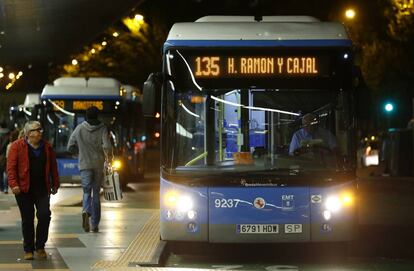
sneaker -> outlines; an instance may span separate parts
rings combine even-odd
[[[97,227],[93,227],[92,230],[92,232],[97,233],[99,232],[99,228]]]
[[[82,226],[85,232],[89,232],[90,230],[89,218],[90,216],[88,213],[84,212],[82,214]]]
[[[47,254],[45,250],[43,249],[37,249],[36,251],[37,257],[41,259],[45,259],[47,258]]]
[[[24,256],[24,260],[33,260],[34,258],[33,252],[25,252]]]

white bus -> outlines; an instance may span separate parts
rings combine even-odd
[[[109,128],[111,140],[114,146],[115,154],[120,163],[115,163],[124,167],[120,167],[121,181],[125,184],[138,177],[139,172],[143,174],[143,161],[144,157],[142,154],[145,150],[145,142],[142,148],[137,148],[130,153],[128,149],[134,149],[135,144],[141,144],[142,136],[145,132],[142,119],[141,103],[129,103],[124,97],[120,82],[112,78],[58,78],[51,84],[46,85],[41,94],[41,98],[43,105],[41,119],[45,129],[45,136],[52,144],[57,154],[59,174],[63,182],[80,182],[80,176],[77,159],[69,154],[66,149],[69,138],[75,127],[85,120],[85,110],[92,106],[96,106],[100,112],[99,119]]]
[[[352,43],[343,25],[330,22],[323,22],[311,17],[268,16],[258,23],[252,17],[208,16],[194,22],[174,24],[164,45],[162,73],[153,74],[144,85],[144,106],[153,104],[157,82],[161,82],[161,126],[160,228],[162,240],[238,243],[255,242],[342,242],[354,239],[357,218],[354,198],[356,194],[353,65]],[[152,108],[145,108],[146,114],[151,114]]]

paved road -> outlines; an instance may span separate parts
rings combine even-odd
[[[414,226],[414,180],[393,178],[362,178],[360,183],[358,201],[359,207],[359,238],[348,247],[348,256],[344,256],[342,248],[327,246],[322,244],[310,245],[251,245],[239,246],[229,245],[170,244],[170,253],[165,266],[174,267],[181,267],[244,270],[375,270],[414,270],[414,236],[413,232]],[[103,203],[104,207],[114,210],[126,208],[130,210],[146,208],[153,209],[159,208],[159,195],[158,174],[152,174],[145,183],[132,183],[124,193],[125,197],[121,203]],[[80,187],[66,187],[61,191],[62,201],[57,201],[56,205],[79,205]],[[78,203],[70,201],[78,197]]]
[[[181,267],[244,270],[414,270],[414,196],[414,180],[393,178],[366,178],[361,180],[358,200],[359,208],[359,239],[350,244],[348,257],[344,254],[340,247],[332,247],[318,244],[309,246],[301,244],[293,245],[230,245],[170,244],[170,254],[166,261],[167,267]],[[83,234],[80,224],[80,201],[82,193],[80,186],[67,186],[62,188],[57,196],[52,197],[53,213],[54,218],[51,229],[51,241],[48,246],[53,261],[32,263],[32,267],[45,268],[69,268],[73,270],[88,270],[93,263],[101,259],[113,260],[120,256],[150,213],[159,208],[159,175],[153,174],[148,176],[145,183],[132,183],[124,193],[125,197],[121,203],[103,203],[103,221],[100,235]],[[2,216],[0,223],[0,249],[2,253],[0,257],[0,270],[2,263],[6,264],[15,263],[21,253],[21,237],[18,214],[12,195],[0,195],[0,212]]]
[[[389,178],[365,178],[361,179],[358,198],[359,210],[359,239],[349,244],[347,256],[340,247],[319,244],[313,245],[294,244],[290,245],[247,245],[243,246],[225,245],[208,245],[200,246],[196,244],[184,244],[178,243],[170,245],[171,253],[165,265],[173,267],[190,267],[241,270],[265,270],[269,271],[276,270],[414,270],[414,196],[414,179]]]

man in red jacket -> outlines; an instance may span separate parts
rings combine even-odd
[[[55,154],[50,144],[46,141],[42,139],[43,130],[40,123],[36,121],[30,121],[26,123],[24,128],[25,138],[14,141],[10,148],[7,160],[7,165],[8,183],[15,196],[20,212],[22,220],[23,244],[25,254],[24,259],[29,260],[33,260],[33,253],[36,249],[37,257],[45,259],[47,255],[44,249],[48,236],[49,226],[51,218],[50,203],[50,194],[56,194],[59,187],[59,181]],[[38,220],[35,237],[34,222],[34,205],[37,211],[36,215]]]

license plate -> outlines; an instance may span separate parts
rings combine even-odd
[[[279,233],[279,225],[277,224],[238,224],[237,227],[237,233],[242,234],[275,234]]]
[[[290,233],[302,233],[302,224],[285,224],[285,233],[289,234]]]

